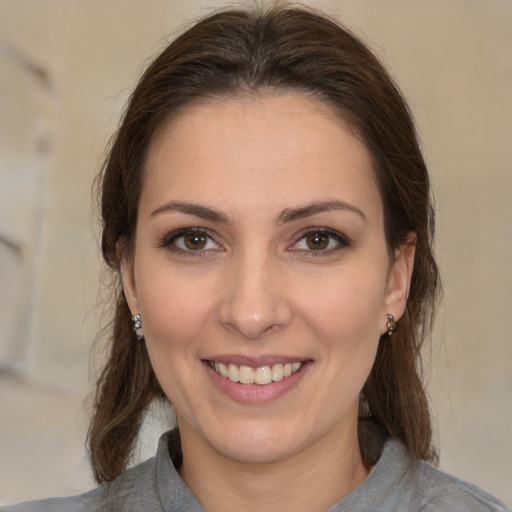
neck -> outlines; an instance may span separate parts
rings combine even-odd
[[[205,509],[211,512],[278,510],[282,512],[305,510],[309,512],[322,512],[338,502],[364,480],[368,474],[361,458],[357,436],[357,429],[353,428],[350,434],[337,439],[333,444],[332,438],[324,438],[300,453],[294,454],[286,459],[275,462],[254,464],[235,461],[224,457],[210,447],[205,450],[204,440],[198,438],[194,433],[187,429],[182,433],[183,464],[180,470],[180,475],[193,492]]]

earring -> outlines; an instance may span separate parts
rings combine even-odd
[[[142,327],[141,315],[139,314],[135,314],[137,315],[133,315],[131,319],[134,325],[133,329],[133,333],[136,338],[136,342],[142,343],[144,340],[144,335],[138,332],[136,332],[143,328]]]
[[[387,334],[390,336],[394,333],[397,327],[395,320],[393,315],[387,313],[386,316],[388,320],[387,325],[387,330],[388,328]]]
[[[360,394],[359,407],[359,417],[362,418],[367,418],[372,416],[369,404],[363,391],[362,390]]]

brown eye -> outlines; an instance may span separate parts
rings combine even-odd
[[[326,255],[335,253],[337,251],[351,246],[351,244],[347,237],[340,232],[324,228],[312,229],[303,234],[288,250],[318,255]]]
[[[207,252],[218,251],[222,251],[222,247],[204,230],[196,228],[184,228],[177,230],[161,240],[159,247],[166,247],[172,252],[191,255],[202,256]]]
[[[317,250],[323,250],[328,248],[331,240],[331,236],[329,234],[325,233],[318,232],[314,232],[307,235],[306,239],[306,243],[309,249],[314,251]]]
[[[205,248],[208,242],[208,238],[206,235],[199,233],[189,233],[183,237],[183,242],[186,248],[192,251],[197,250],[201,250]]]

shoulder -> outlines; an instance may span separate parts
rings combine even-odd
[[[205,512],[192,492],[181,479],[176,469],[180,464],[181,451],[178,431],[176,429],[163,435],[160,439],[156,456],[122,473],[118,478],[104,486],[74,497],[57,498],[21,503],[0,508],[0,512],[145,512],[181,512],[185,510],[192,512]]]
[[[30,501],[8,505],[0,507],[0,512],[63,512],[67,511],[72,512],[78,512],[108,510],[105,506],[105,502],[100,489],[96,489],[87,493],[77,496],[52,498]]]
[[[435,468],[424,462],[419,462],[417,466],[416,473],[414,477],[416,484],[421,489],[422,500],[424,504],[422,511],[426,512],[442,510],[458,512],[468,511],[497,512],[510,512],[510,508],[493,496],[475,485],[443,472]]]
[[[387,466],[394,469],[390,473],[390,478],[395,480],[395,495],[399,503],[408,503],[404,510],[423,512],[432,512],[441,510],[445,512],[510,512],[510,508],[496,498],[474,485],[437,469],[424,461],[411,460],[402,444],[396,441],[389,441],[386,446],[382,457]]]
[[[155,480],[156,463],[154,457],[124,472],[115,480],[104,486],[76,496],[66,497],[59,497],[26,502],[0,507],[0,512],[82,512],[117,511],[128,510],[133,511],[160,510],[158,495],[155,485]]]
[[[511,510],[498,500],[477,487],[438,470],[423,461],[412,460],[408,455],[404,446],[399,441],[389,440],[385,445],[377,464],[374,466],[366,480],[340,502],[329,510],[329,512],[353,512],[357,511],[402,512],[509,512]]]

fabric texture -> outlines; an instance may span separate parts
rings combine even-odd
[[[512,512],[509,508],[495,498],[473,485],[439,471],[422,461],[410,461],[402,443],[391,440],[385,444],[381,457],[364,482],[326,512],[478,512]],[[163,435],[160,439],[156,456],[126,471],[111,483],[81,495],[72,497],[46,499],[6,506],[0,509],[4,512],[142,512],[206,512],[191,491],[181,479],[169,454],[174,454],[175,464],[179,458],[179,434],[176,429]]]

